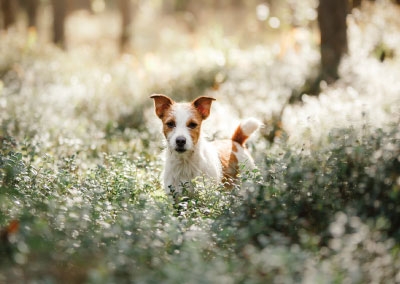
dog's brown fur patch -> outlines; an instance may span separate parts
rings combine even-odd
[[[241,127],[239,126],[235,131],[231,139],[239,144],[243,146],[245,142],[249,137],[250,136],[245,135]]]
[[[238,147],[242,147],[237,142],[230,140],[218,140],[213,142],[213,144],[217,149],[221,163],[222,167],[223,175],[223,182],[230,184],[236,180],[239,171],[238,164],[238,160],[236,154],[238,150]]]

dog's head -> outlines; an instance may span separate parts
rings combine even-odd
[[[177,103],[167,96],[159,94],[155,94],[150,97],[155,100],[154,101],[156,115],[162,120],[163,126],[163,131],[169,148],[179,153],[183,153],[187,151],[193,151],[199,139],[200,135],[202,121],[206,119],[209,115],[212,102],[215,99],[211,97],[205,97],[203,96],[196,99],[190,103]]]

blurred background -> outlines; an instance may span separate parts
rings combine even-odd
[[[312,28],[317,18],[317,7],[318,1],[312,0],[305,1],[300,4],[295,1],[265,1],[253,0],[249,1],[231,0],[211,1],[153,0],[149,1],[129,0],[108,1],[104,0],[62,0],[58,1],[42,0],[22,0],[18,1],[2,0],[1,4],[2,12],[2,29],[8,29],[13,27],[22,32],[26,26],[38,32],[40,40],[52,41],[63,47],[72,48],[86,43],[114,41],[115,45],[128,51],[146,49],[153,52],[163,39],[167,40],[168,33],[179,32],[182,36],[188,37],[187,42],[177,41],[183,47],[196,46],[196,34],[208,29],[223,33],[219,35],[235,38],[243,47],[258,43],[271,42],[279,32],[288,31],[296,27],[305,27]],[[349,5],[358,5],[361,3],[354,3]],[[345,1],[340,1],[342,6]]]
[[[0,0],[0,283],[394,283],[400,282],[400,43],[400,0],[202,0],[80,0]],[[264,121],[264,127],[247,142],[259,170],[241,176],[243,182],[232,192],[221,191],[219,186],[210,188],[198,180],[198,194],[183,200],[178,210],[164,193],[161,184],[163,137],[149,95],[162,92],[177,100],[190,100],[203,94],[217,98],[203,128],[210,138],[228,138],[241,118],[252,116]]]
[[[331,65],[330,69],[325,66],[324,75],[330,82],[337,78],[336,66],[342,54],[347,51],[346,24],[346,15],[352,13],[354,8],[360,8],[364,1],[371,3],[376,1],[348,0],[332,1],[326,0],[286,1],[268,0],[270,1],[254,0],[247,1],[239,0],[202,1],[184,0],[153,0],[149,1],[131,0],[119,0],[115,1],[105,0],[21,0],[17,1],[1,0],[1,12],[2,20],[0,26],[3,30],[13,30],[22,33],[28,33],[39,42],[52,42],[67,50],[84,47],[91,47],[131,53],[139,55],[163,51],[169,53],[177,49],[192,49],[218,41],[234,42],[240,49],[256,45],[272,45],[282,57],[288,50],[298,48],[299,41],[309,40],[316,45],[321,44],[323,66]],[[398,4],[399,0],[392,0]]]
[[[11,94],[29,92],[47,94],[53,99],[52,110],[58,104],[63,105],[62,92],[73,106],[68,116],[65,107],[56,112],[70,118],[98,111],[95,115],[108,131],[112,129],[141,128],[146,120],[149,94],[156,92],[168,94],[179,100],[206,94],[216,97],[225,107],[215,112],[228,113],[233,124],[242,116],[255,115],[264,121],[268,128],[264,134],[268,141],[273,141],[284,120],[287,131],[294,124],[295,115],[288,115],[291,108],[309,97],[332,91],[325,88],[335,83],[341,88],[351,86],[359,96],[363,91],[362,77],[371,85],[367,92],[374,89],[371,82],[382,82],[380,67],[392,74],[384,80],[394,76],[390,66],[396,65],[400,43],[398,32],[399,1],[389,0],[319,0],[294,1],[230,0],[211,1],[177,0],[120,0],[116,1],[98,0],[18,0],[1,0],[0,27],[1,50],[0,63],[0,91],[11,104]],[[394,90],[387,91],[378,86],[379,92],[395,94],[397,86],[386,82]],[[360,74],[368,70],[374,74]],[[40,109],[47,109],[43,103]],[[365,104],[369,99],[363,98]]]
[[[0,27],[0,105],[8,117],[2,131],[4,136],[17,132],[26,135],[25,128],[49,131],[56,137],[65,135],[80,138],[89,134],[95,137],[113,137],[127,131],[146,128],[153,136],[158,131],[148,95],[155,93],[164,93],[178,100],[190,100],[199,95],[209,95],[218,98],[210,122],[213,137],[226,137],[240,118],[251,115],[263,120],[266,126],[261,134],[270,144],[282,133],[287,133],[292,140],[305,134],[296,127],[300,124],[314,129],[310,133],[314,138],[326,135],[332,127],[348,126],[349,122],[359,125],[368,117],[368,123],[379,127],[392,116],[398,97],[398,73],[400,45],[399,1],[389,0],[308,0],[302,1],[222,0],[218,1],[170,0],[120,0],[116,1],[98,0],[18,0],[1,0]],[[65,126],[63,135],[55,130],[61,121]],[[35,120],[35,128],[28,125]]]
[[[359,0],[307,0],[300,3],[291,0],[283,1],[271,0],[267,1],[257,0],[244,1],[240,0],[200,1],[186,0],[153,0],[149,1],[131,0],[119,0],[115,1],[105,0],[53,0],[1,0],[1,20],[0,27],[3,31],[3,36],[8,31],[28,34],[31,40],[40,43],[52,42],[62,48],[69,50],[85,47],[93,47],[111,52],[125,52],[141,56],[157,52],[170,53],[180,49],[195,49],[201,46],[210,46],[232,42],[239,48],[247,48],[257,45],[271,45],[280,57],[293,49],[300,49],[301,41],[308,41],[321,47],[321,78],[330,83],[338,78],[338,66],[342,55],[348,51],[347,28],[347,15],[359,10],[361,6],[377,2],[383,5],[400,4],[398,0],[375,1]],[[381,46],[377,46],[377,56],[383,61],[387,55],[393,56],[393,50],[386,50]]]

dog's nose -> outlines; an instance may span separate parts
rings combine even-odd
[[[180,136],[176,138],[176,145],[181,148],[186,144],[186,138],[182,136]]]

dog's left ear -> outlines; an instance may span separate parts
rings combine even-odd
[[[160,94],[153,94],[150,98],[154,99],[154,103],[156,115],[157,115],[161,120],[164,114],[164,113],[174,102],[172,99],[167,96]]]
[[[205,119],[209,116],[212,102],[213,100],[214,102],[215,98],[202,96],[203,97],[199,97],[192,102],[192,104],[197,110],[199,112],[203,119]]]

